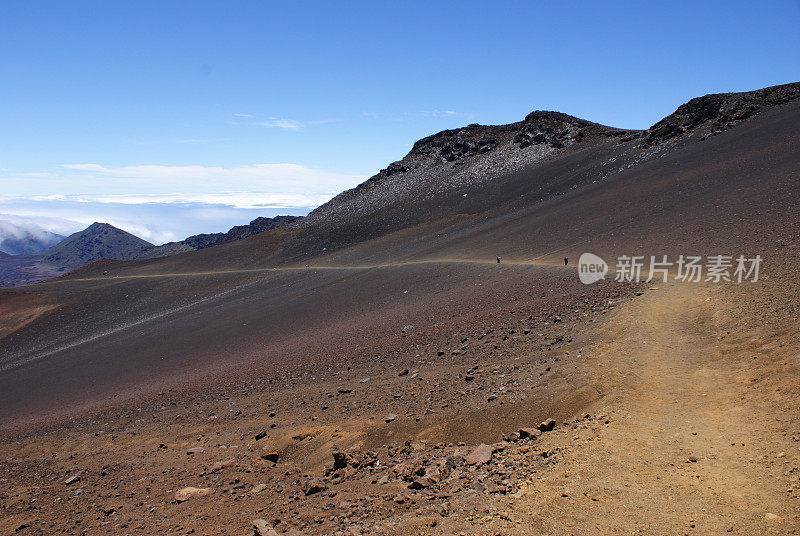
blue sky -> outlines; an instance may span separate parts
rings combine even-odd
[[[0,1],[0,218],[27,225],[34,221],[59,232],[72,232],[95,220],[108,221],[158,243],[196,233],[223,230],[261,214],[303,213],[343,189],[351,187],[407,153],[414,141],[433,132],[470,123],[505,123],[518,120],[534,109],[551,109],[619,127],[646,128],[693,96],[714,92],[747,90],[800,80],[800,3],[796,0],[755,2],[396,2],[283,2]]]

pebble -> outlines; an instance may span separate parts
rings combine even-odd
[[[262,483],[259,483],[250,490],[251,495],[252,494],[257,494],[263,491],[267,488],[266,484]]]

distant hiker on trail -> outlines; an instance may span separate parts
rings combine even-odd
[[[564,257],[564,265],[567,266],[568,264],[568,258],[566,257]]]
[[[501,262],[500,258],[501,257],[497,256],[497,263],[500,264]]]

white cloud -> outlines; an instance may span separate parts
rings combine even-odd
[[[328,119],[324,120],[318,120],[302,121],[284,118],[272,118],[265,121],[257,121],[256,124],[260,126],[270,127],[296,131],[309,126],[313,126],[327,124],[335,122],[336,121]]]
[[[214,205],[220,205],[242,209],[316,207],[330,200],[337,192],[329,192],[318,194],[290,194],[255,192],[221,192],[217,193],[176,193],[154,194],[87,195],[65,196],[40,196],[31,200],[67,200],[80,203],[101,203],[130,205],[147,204],[179,204],[196,203]]]
[[[261,126],[271,127],[284,129],[291,130],[299,130],[303,125],[302,123],[296,120],[291,119],[277,118],[273,118],[266,121],[259,121],[257,124]]]
[[[211,166],[180,166],[146,165],[113,167],[92,163],[64,164],[50,173],[39,173],[35,176],[18,174],[0,178],[2,197],[9,198],[23,197],[30,198],[45,196],[52,199],[56,196],[165,196],[194,202],[198,197],[211,195],[232,197],[253,194],[283,199],[301,198],[304,205],[354,186],[365,178],[360,175],[328,172],[293,163],[257,164],[231,167]]]
[[[95,221],[107,222],[155,243],[182,239],[191,234],[225,231],[233,225],[246,223],[256,217],[283,214],[302,215],[330,199],[336,194],[361,182],[365,178],[359,175],[328,172],[290,163],[260,164],[228,167],[218,166],[166,166],[162,165],[108,166],[95,163],[70,163],[47,172],[13,174],[7,170],[0,171],[0,214],[11,214],[59,234],[69,234],[85,227]]]

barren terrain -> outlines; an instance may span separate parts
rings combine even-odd
[[[0,292],[0,532],[12,534],[398,534],[797,534],[800,530],[800,448],[797,247],[800,242],[798,175],[800,168],[800,107],[794,84],[778,90],[692,101],[645,133],[632,133],[535,113],[511,131],[472,127],[422,140],[405,160],[364,187],[348,192],[302,222],[222,245],[161,259],[136,262],[100,261],[54,280]],[[581,285],[575,263],[585,250],[601,255],[612,265],[619,255],[760,255],[764,260],[758,282],[615,282]],[[494,156],[530,149],[517,165],[485,171]],[[456,171],[442,176],[432,163],[437,154]],[[498,146],[477,143],[494,131]]]

